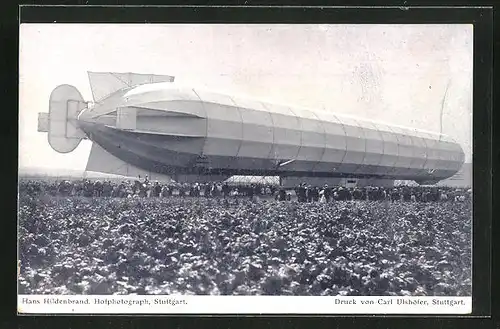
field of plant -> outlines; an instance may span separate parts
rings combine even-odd
[[[323,203],[308,203],[214,199],[150,198],[141,199],[35,197],[21,195],[19,202],[19,247],[20,267],[19,294],[176,294],[269,295],[409,295],[462,296],[471,294],[471,201],[420,203],[354,201]]]

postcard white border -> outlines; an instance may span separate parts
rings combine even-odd
[[[472,310],[472,297],[403,297],[371,296],[367,297],[303,296],[196,296],[170,295],[166,296],[114,295],[18,295],[18,314],[25,314],[249,314],[399,314],[470,314]]]

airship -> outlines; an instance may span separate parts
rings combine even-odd
[[[167,176],[177,181],[219,181],[235,175],[332,178],[355,178],[377,180],[411,180],[421,184],[434,184],[455,175],[463,165],[465,155],[460,145],[448,135],[338,114],[332,109],[317,110],[269,102],[249,97],[228,94],[177,84],[173,76],[129,73],[88,72],[93,97],[93,101],[85,101],[76,87],[67,84],[56,87],[50,95],[49,113],[39,113],[38,131],[47,133],[50,146],[59,153],[73,152],[84,138],[90,140],[93,144],[88,163],[93,171],[109,172],[110,163],[119,163],[149,172]]]

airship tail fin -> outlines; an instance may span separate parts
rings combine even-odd
[[[164,75],[145,74],[133,73],[100,72],[92,72],[88,71],[88,76],[94,100],[94,102],[98,102],[114,92],[122,89],[144,84],[162,82],[173,82],[176,77]]]
[[[81,140],[85,138],[85,134],[78,126],[77,121],[77,117],[81,110],[85,108],[87,105],[80,93],[74,86],[66,85],[60,85],[53,90],[50,96],[49,107],[49,113],[39,113],[38,120],[38,132],[48,132],[48,140],[51,147],[56,151],[60,153],[68,153],[74,150],[79,144]]]
[[[171,178],[168,176],[146,171],[136,167],[123,161],[109,153],[96,143],[93,143],[86,167],[85,172],[97,172],[118,175],[126,177],[137,177],[139,176],[144,177],[148,175],[150,179],[166,182],[171,181]]]
[[[86,167],[85,172],[96,172],[117,175],[129,178],[143,177],[148,176],[150,180],[155,180],[163,182],[170,182],[174,181],[178,183],[194,183],[219,182],[227,179],[231,176],[225,175],[207,175],[185,174],[177,174],[172,177],[149,171],[144,170],[123,161],[108,152],[96,143],[93,143]]]

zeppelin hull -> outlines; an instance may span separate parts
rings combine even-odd
[[[318,112],[191,89],[183,89],[168,83],[141,86],[120,92],[90,111],[84,111],[79,118],[81,128],[89,138],[110,153],[128,163],[146,170],[168,175],[190,174],[195,175],[275,175],[284,176],[381,178],[423,181],[438,181],[452,176],[463,166],[464,154],[460,146],[447,136],[336,115],[328,112]]]
[[[390,170],[384,167],[355,164],[329,163],[325,168],[330,169],[323,171],[301,171],[287,169],[287,164],[281,165],[274,160],[245,157],[218,156],[214,155],[205,156],[195,151],[201,147],[205,141],[201,138],[193,137],[180,137],[130,132],[100,125],[83,125],[84,130],[92,141],[98,144],[108,152],[118,158],[139,168],[156,173],[173,176],[181,174],[198,175],[219,175],[223,176],[240,175],[272,175],[296,177],[347,177],[374,178],[381,177],[391,179],[404,179],[419,180],[425,176],[418,170],[398,176],[396,169]],[[315,161],[300,161],[296,166],[306,167],[314,165]],[[442,175],[453,175],[452,171],[438,173]]]

